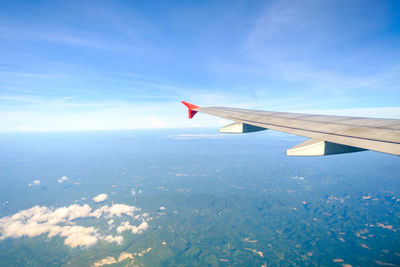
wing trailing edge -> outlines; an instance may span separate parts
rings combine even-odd
[[[201,107],[182,101],[189,109],[189,119],[199,112],[234,121],[234,123],[225,127],[221,128],[220,132],[242,133],[256,131],[262,129],[268,129],[306,137],[311,139],[288,150],[286,155],[299,156],[318,156],[348,153],[366,150],[371,150],[394,155],[400,155],[400,119],[394,119],[365,118],[359,117],[334,116],[280,112],[222,107]],[[256,127],[249,131],[249,126]]]

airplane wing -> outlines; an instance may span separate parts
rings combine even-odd
[[[312,138],[292,148],[287,150],[287,155],[298,156],[317,156],[337,154],[354,152],[366,150],[371,150],[396,155],[400,155],[400,120],[396,119],[387,119],[318,115],[304,114],[298,113],[278,112],[222,107],[201,107],[182,101],[188,108],[190,119],[198,112],[212,115],[234,121],[234,123],[220,129],[220,132],[227,133],[242,133],[251,132],[269,129]]]

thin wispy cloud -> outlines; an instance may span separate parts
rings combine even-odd
[[[87,39],[80,37],[65,34],[55,33],[45,33],[41,32],[29,31],[18,29],[19,30],[13,29],[6,29],[2,28],[4,29],[0,29],[0,37],[4,39],[15,40],[19,41],[42,42],[48,42],[81,46],[98,49],[109,49],[111,48],[100,42],[96,42],[93,40]]]
[[[280,0],[272,2],[234,3],[226,10],[226,3],[215,2],[196,5],[160,5],[158,15],[154,17],[154,6],[150,1],[139,6],[134,3],[90,2],[40,3],[7,2],[3,6],[0,23],[0,48],[3,52],[0,61],[0,131],[36,131],[176,127],[217,126],[219,121],[209,119],[202,122],[196,118],[190,121],[185,119],[185,108],[179,104],[180,99],[206,106],[228,106],[274,110],[323,110],[379,108],[383,111],[398,107],[399,100],[399,35],[391,30],[399,27],[398,7],[392,3],[379,1],[336,1],[320,2],[311,0],[299,2]]]
[[[219,134],[179,134],[177,135],[170,135],[167,137],[172,139],[179,140],[185,140],[202,139],[218,139],[226,137],[225,135]]]
[[[370,99],[381,87],[395,98],[400,87],[393,85],[398,83],[400,76],[392,72],[398,68],[397,61],[389,60],[383,65],[379,58],[382,53],[375,48],[371,48],[365,39],[370,32],[380,33],[388,22],[384,17],[388,10],[384,5],[378,7],[373,19],[365,14],[371,6],[365,5],[361,7],[349,3],[345,1],[334,1],[327,3],[308,1],[294,3],[290,1],[276,1],[265,4],[263,13],[255,19],[248,33],[243,35],[245,40],[242,49],[241,57],[230,61],[218,59],[214,61],[212,67],[216,72],[237,75],[252,76],[266,84],[263,88],[258,85],[250,89],[257,100],[268,104],[269,99],[281,98],[286,101],[288,105],[292,105],[304,98],[309,106],[313,106],[316,102],[320,102],[324,106],[330,106],[336,102],[339,106],[359,105]],[[367,60],[379,61],[378,66],[364,68]],[[375,98],[376,104],[381,105],[382,101]]]

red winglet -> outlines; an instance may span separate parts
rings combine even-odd
[[[193,116],[198,112],[192,109],[195,109],[200,108],[200,107],[190,103],[184,101],[180,101],[188,108],[188,114],[190,119],[194,117]]]

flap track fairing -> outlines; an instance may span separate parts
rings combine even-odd
[[[365,151],[367,149],[363,149],[351,146],[344,145],[330,142],[326,141],[322,141],[314,139],[310,139],[287,150],[287,156],[319,156],[339,154],[357,152],[361,151]]]
[[[255,132],[264,130],[268,130],[265,128],[264,128],[240,122],[235,122],[224,127],[219,130],[221,133],[244,133]]]

